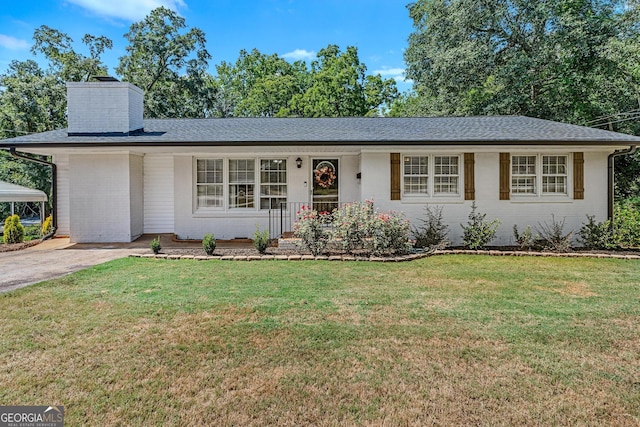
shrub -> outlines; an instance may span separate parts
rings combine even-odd
[[[210,233],[204,235],[202,242],[203,249],[205,253],[209,256],[213,255],[217,245],[215,239],[214,234]]]
[[[161,245],[160,240],[160,236],[155,237],[150,243],[150,247],[154,254],[158,254],[162,248]]]
[[[52,232],[53,228],[52,215],[48,215],[45,219],[42,225],[42,227],[41,232],[42,236],[46,236]]]
[[[529,250],[536,246],[537,242],[539,239],[539,234],[534,236],[531,227],[527,226],[523,232],[519,233],[517,226],[518,225],[514,225],[513,228],[514,238],[516,242],[520,249],[525,250]]]
[[[425,218],[420,220],[422,224],[418,227],[415,227],[412,232],[415,239],[414,247],[418,248],[425,248],[442,249],[449,245],[447,238],[449,228],[443,221],[443,207],[433,207],[425,206]]]
[[[334,228],[333,237],[338,240],[341,245],[343,250],[350,254],[357,249],[363,249],[365,240],[369,232],[368,225],[373,217],[373,204],[368,201],[363,203],[357,202],[346,204],[333,212],[333,226]]]
[[[578,233],[579,235],[578,240],[586,249],[610,249],[616,247],[613,230],[609,220],[601,222],[595,221],[595,216],[591,215],[587,215],[587,223],[584,222]]]
[[[571,247],[571,241],[574,231],[572,230],[566,234],[564,234],[565,218],[561,221],[557,221],[552,213],[552,219],[550,225],[546,222],[538,223],[538,233],[540,234],[542,242],[544,248],[556,252],[568,252]]]
[[[18,215],[13,215],[6,218],[4,225],[3,234],[3,240],[5,244],[9,244],[22,243],[24,240],[24,228],[21,223]]]
[[[296,221],[294,225],[294,236],[300,238],[303,246],[315,256],[321,255],[324,251],[331,237],[331,234],[327,227],[331,220],[331,214],[325,213],[321,214],[307,206],[303,206],[297,213],[296,217]]]
[[[631,200],[628,200],[617,204],[614,208],[613,238],[615,242],[619,247],[626,248],[636,248],[640,246],[640,206]]]
[[[29,241],[36,240],[41,238],[41,227],[37,225],[33,225],[31,226],[24,226],[24,236],[23,241]]]
[[[489,242],[495,238],[497,229],[501,223],[498,219],[495,219],[490,222],[485,220],[487,213],[481,214],[476,212],[477,208],[475,201],[471,205],[471,211],[469,215],[467,225],[460,224],[463,230],[463,237],[462,235],[463,244],[470,249],[483,249]]]
[[[256,226],[256,230],[253,236],[253,244],[260,254],[265,254],[267,248],[269,244],[269,230],[260,231],[259,226]]]
[[[372,215],[367,224],[365,245],[374,255],[397,254],[403,254],[407,253],[410,247],[409,240],[410,227],[409,222],[404,215],[396,212],[382,212]]]

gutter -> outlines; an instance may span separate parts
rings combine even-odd
[[[614,200],[615,196],[614,185],[614,171],[615,173],[614,163],[615,157],[618,157],[624,155],[634,154],[637,150],[637,145],[631,145],[628,149],[618,150],[615,151],[608,156],[608,219],[613,222],[614,212]]]
[[[9,147],[9,152],[13,157],[36,163],[44,165],[51,167],[52,173],[52,219],[53,217],[52,226],[52,232],[47,235],[43,237],[43,240],[52,237],[57,229],[57,165],[51,162],[45,160],[29,157],[24,155],[17,152],[15,147]]]

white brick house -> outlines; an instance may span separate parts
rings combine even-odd
[[[56,217],[58,235],[69,235],[74,242],[128,242],[146,233],[173,233],[184,239],[199,239],[211,231],[219,240],[251,236],[257,225],[281,232],[290,227],[287,218],[280,220],[280,208],[292,210],[304,203],[326,210],[340,202],[373,200],[377,209],[403,211],[414,222],[422,216],[426,204],[442,206],[454,243],[460,243],[461,223],[465,222],[473,200],[489,218],[499,218],[502,223],[494,244],[511,245],[513,224],[522,228],[555,218],[565,218],[567,228],[579,228],[589,214],[600,220],[607,218],[610,189],[607,170],[614,153],[630,149],[640,142],[639,137],[519,116],[416,118],[267,118],[143,120],[143,91],[127,82],[94,82],[90,83],[68,83],[69,128],[0,141],[0,148],[52,156],[57,168]]]

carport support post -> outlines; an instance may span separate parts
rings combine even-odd
[[[13,216],[15,211],[15,209],[14,202],[12,202],[10,203],[11,207],[10,212],[11,210],[11,216]]]

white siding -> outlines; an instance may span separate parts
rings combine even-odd
[[[173,156],[167,155],[146,155],[144,158],[144,233],[174,233],[174,192],[173,188],[174,182],[174,161]],[[187,188],[183,190],[190,194],[191,189]]]
[[[130,221],[131,226],[130,231],[132,240],[134,240],[143,234],[144,226],[144,194],[143,171],[143,157],[138,155],[129,155],[129,172],[130,178],[129,182],[130,190],[129,200],[131,220]]]
[[[70,232],[70,216],[69,193],[69,156],[65,154],[61,154],[53,156],[53,161],[57,167],[57,198],[56,203],[57,217],[56,219],[57,225],[56,236],[69,236]]]
[[[69,155],[70,209],[70,237],[72,242],[130,242],[139,236],[132,235],[132,223],[130,159],[129,154],[116,154],[108,155]]]
[[[521,232],[528,225],[534,229],[541,224],[551,223],[552,213],[557,221],[565,220],[565,233],[573,230],[577,232],[586,220],[586,214],[595,215],[598,222],[607,218],[607,152],[584,152],[585,192],[585,200],[573,200],[572,166],[569,167],[569,194],[565,197],[512,197],[511,200],[499,200],[499,152],[475,152],[475,193],[478,212],[487,213],[486,220],[498,218],[501,222],[496,238],[491,245],[514,245],[513,226],[517,225]],[[443,207],[444,218],[449,227],[449,238],[455,246],[461,244],[462,230],[460,224],[466,224],[472,202],[463,200],[462,196],[456,199],[410,199],[406,197],[399,201],[390,201],[390,153],[375,152],[362,154],[362,199],[374,200],[375,207],[382,210],[403,211],[414,225],[419,224],[426,205]],[[571,148],[555,150],[570,155]],[[425,154],[438,154],[442,152],[424,150]],[[461,186],[465,179],[461,173]],[[543,148],[540,152],[549,152]]]

